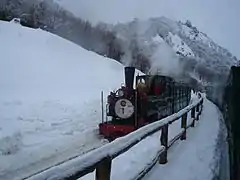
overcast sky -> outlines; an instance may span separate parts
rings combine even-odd
[[[124,22],[129,21],[136,17],[140,19],[146,19],[150,17],[154,17],[165,16],[177,20],[184,20],[188,19],[191,20],[193,25],[197,26],[198,29],[206,33],[216,42],[227,49],[240,59],[240,9],[240,0],[55,0],[61,2],[70,10],[75,14],[92,22],[92,23],[96,23],[100,21],[111,23]]]

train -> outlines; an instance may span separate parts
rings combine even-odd
[[[107,97],[106,110],[106,120],[102,120],[99,124],[99,133],[106,139],[112,141],[117,138],[124,136],[148,124],[152,123],[177,112],[183,108],[189,105],[191,97],[191,88],[182,82],[176,82],[173,78],[166,76],[156,74],[152,75],[139,75],[135,76],[135,68],[130,66],[124,68],[125,84],[115,91],[111,91]],[[135,87],[134,84],[134,77],[135,79]]]

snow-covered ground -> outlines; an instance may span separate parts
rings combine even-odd
[[[182,180],[190,180],[194,179],[199,180],[211,180],[216,173],[218,173],[219,167],[219,155],[216,150],[218,142],[218,137],[220,133],[220,121],[221,115],[217,107],[208,100],[204,99],[203,113],[200,117],[200,121],[196,123],[194,128],[189,128],[187,132],[187,141],[178,141],[168,150],[168,163],[164,165],[156,164],[153,168],[143,179],[150,180],[162,179],[165,180],[173,180],[177,179]],[[156,155],[160,149],[160,132],[158,132],[153,135],[148,137],[125,153],[119,156],[113,161],[111,178],[115,180],[128,179],[135,179],[145,168],[151,164],[152,160],[156,158]],[[169,141],[177,134],[180,132],[180,121],[177,121],[170,126]],[[94,179],[94,173],[91,173],[79,179],[82,180],[89,180]],[[188,115],[188,124],[191,123],[191,119]]]
[[[95,54],[57,36],[38,29],[35,30],[20,26],[19,24],[12,22],[11,23],[0,21],[0,128],[0,179],[18,179],[83,153],[107,143],[98,136],[98,124],[101,120],[101,112],[100,93],[103,89],[105,97],[109,91],[118,87],[124,82],[123,66],[115,61]]]
[[[214,176],[218,174],[219,168],[219,157],[216,150],[218,142],[218,137],[220,133],[220,124],[219,124],[221,116],[216,106],[208,100],[206,98],[204,104],[203,113],[201,119],[197,124],[195,128],[190,129],[187,134],[187,140],[183,143],[179,143],[170,149],[168,158],[169,162],[165,165],[161,165],[157,164],[148,174],[143,180],[156,180],[159,176],[163,180],[172,180],[176,179],[193,180],[209,180],[214,179]]]
[[[187,44],[186,46],[186,43],[182,41],[182,40],[178,35],[174,34],[173,35],[170,31],[167,37],[168,42],[169,42],[175,51],[175,52],[179,52],[180,53],[184,56],[194,57],[194,53],[193,52]]]

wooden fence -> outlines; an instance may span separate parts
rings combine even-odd
[[[178,139],[185,140],[186,138],[187,128],[195,126],[195,121],[198,121],[202,111],[203,105],[203,99],[201,96],[197,101],[187,107],[183,109],[177,113],[158,121],[143,127],[123,137],[119,138],[112,142],[90,152],[66,162],[63,163],[57,166],[52,167],[42,172],[27,178],[29,180],[57,180],[61,179],[70,180],[77,179],[83,176],[96,170],[95,180],[110,180],[111,172],[111,167],[113,159],[125,152],[145,138],[161,130],[160,137],[161,146],[157,157],[157,161],[161,164],[167,163],[168,159],[168,150]],[[177,120],[181,120],[181,125],[182,131],[177,134],[172,140],[168,141],[168,130],[170,125]],[[187,116],[190,111],[192,120],[191,125],[187,125]],[[139,179],[145,175],[150,169],[149,167],[146,171],[144,171],[138,175],[137,179]],[[153,163],[151,167],[154,165]]]

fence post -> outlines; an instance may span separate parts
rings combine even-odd
[[[203,108],[203,98],[200,103],[200,115],[201,115]]]
[[[181,122],[181,128],[184,128],[184,131],[181,137],[181,140],[185,140],[186,139],[186,135],[187,121],[187,113],[186,113],[184,114],[183,114]]]
[[[111,157],[107,157],[103,159],[99,162],[99,163],[96,168],[96,174],[95,179],[98,180],[110,180],[111,172],[111,167],[112,161]]]
[[[101,91],[101,102],[102,116],[102,124],[104,121],[104,110],[103,97],[103,91]]]
[[[196,109],[197,116],[196,117],[197,122],[199,119],[199,108],[200,104],[201,103],[197,104]]]
[[[201,115],[202,111],[202,103],[200,101],[199,108],[199,117]]]
[[[161,138],[160,136],[161,145],[165,147],[164,153],[163,151],[160,155],[159,163],[162,164],[166,164],[167,162],[167,158],[168,142],[168,124],[165,124],[162,129],[161,132]]]
[[[195,107],[193,107],[191,111],[191,117],[193,121],[191,125],[191,127],[194,127],[195,125]]]

